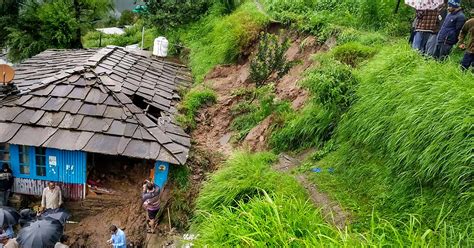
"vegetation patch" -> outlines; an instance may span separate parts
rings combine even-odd
[[[195,118],[197,113],[200,108],[208,104],[215,103],[217,99],[215,92],[208,88],[200,89],[195,88],[189,91],[184,97],[179,107],[181,113],[178,117],[178,121],[187,129],[191,129],[195,128],[196,124]]]
[[[245,93],[244,100],[233,107],[232,112],[234,119],[231,125],[231,129],[237,132],[237,140],[243,140],[251,130],[267,117],[272,114],[279,115],[289,111],[291,108],[288,102],[279,100],[275,98],[274,90],[274,86],[270,84]]]
[[[357,67],[360,63],[372,57],[376,54],[376,50],[374,48],[367,46],[354,42],[350,42],[336,47],[331,51],[335,59],[345,64],[353,67]]]
[[[218,64],[224,64],[234,62],[239,56],[249,45],[252,41],[256,40],[260,32],[269,20],[263,13],[259,12],[253,2],[249,1],[239,6],[235,11],[228,15],[222,16],[222,10],[218,8],[213,9],[210,14],[194,24],[189,25],[180,30],[175,34],[168,35],[171,43],[178,44],[182,44],[189,49],[189,64],[195,77],[197,83],[201,83],[207,73]]]
[[[272,75],[275,75],[275,79],[279,79],[285,75],[288,72],[292,65],[292,63],[286,61],[285,54],[289,47],[289,41],[286,37],[281,43],[279,40],[278,36],[272,34],[266,33],[261,33],[259,45],[255,54],[254,53],[250,65],[250,79],[255,83],[258,88],[265,84]]]

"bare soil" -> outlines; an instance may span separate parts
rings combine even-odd
[[[71,221],[78,222],[77,224],[67,224],[66,229],[66,234],[70,236],[70,241],[71,247],[109,247],[106,242],[110,238],[110,234],[108,230],[111,224],[114,224],[126,232],[127,240],[136,247],[141,247],[145,240],[146,234],[145,223],[146,217],[145,212],[141,206],[141,197],[140,193],[142,182],[148,176],[148,171],[142,164],[137,164],[117,174],[109,174],[103,178],[103,187],[114,190],[113,194],[92,195],[88,195],[86,200],[78,202],[67,202],[66,207],[73,215]]]

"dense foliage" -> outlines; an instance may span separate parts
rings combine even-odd
[[[1,0],[0,3],[0,49],[5,47],[6,40],[7,38],[8,28],[12,26],[17,20],[19,14],[20,4],[24,1],[14,0]]]
[[[204,15],[211,5],[212,1],[208,0],[150,0],[146,2],[148,13],[147,18],[161,30],[170,30],[199,19],[200,17]]]
[[[83,31],[91,28],[93,23],[109,13],[111,6],[110,0],[49,0],[45,1],[33,0],[27,0],[21,7],[18,19],[7,28],[7,45],[9,49],[9,58],[15,62],[28,58],[49,48],[82,48],[81,37]]]

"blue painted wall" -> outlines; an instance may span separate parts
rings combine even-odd
[[[86,181],[86,153],[79,151],[69,151],[46,148],[46,175],[44,176],[37,175],[35,156],[35,147],[28,147],[29,157],[29,162],[30,174],[24,174],[20,173],[19,146],[15,145],[10,145],[11,165],[14,177],[50,181],[54,181],[66,183],[84,184]]]
[[[155,164],[155,170],[154,179],[154,183],[160,187],[161,190],[166,183],[168,178],[169,170],[169,164],[165,162],[157,161]]]

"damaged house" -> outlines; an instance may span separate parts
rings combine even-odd
[[[56,181],[62,187],[64,197],[71,199],[84,199],[86,195],[87,170],[91,163],[91,157],[97,154],[140,159],[155,164],[154,175],[156,185],[163,186],[167,179],[169,165],[186,163],[190,147],[190,137],[176,123],[173,116],[177,112],[178,88],[187,86],[191,81],[189,71],[184,66],[158,58],[135,54],[118,47],[109,47],[97,50],[48,50],[20,64],[15,67],[16,74],[12,84],[0,86],[0,164],[7,163],[12,168],[15,179],[13,192],[39,196],[48,181]]]

